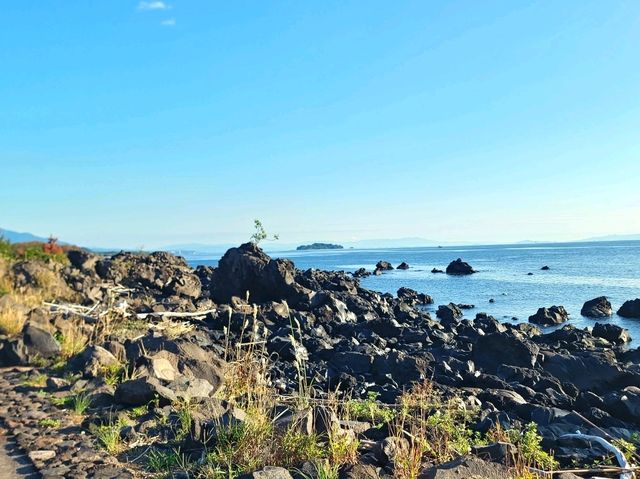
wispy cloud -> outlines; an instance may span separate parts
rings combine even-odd
[[[159,0],[155,1],[140,1],[138,5],[138,10],[165,10],[169,7],[168,6],[165,2]]]
[[[173,18],[169,18],[171,19],[168,19],[161,21],[160,25],[163,26],[168,27],[172,27],[176,25],[176,20]]]

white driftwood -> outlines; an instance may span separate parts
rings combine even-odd
[[[604,448],[614,454],[621,468],[626,469],[631,467],[624,455],[617,447],[603,438],[598,436],[588,435],[579,432],[574,434],[566,434],[561,436],[561,438],[578,438],[596,442]],[[635,476],[633,472],[625,472],[620,474],[620,479],[634,479]]]
[[[193,312],[173,312],[169,311],[163,312],[137,313],[136,316],[139,319],[145,319],[150,316],[162,317],[167,318],[179,318],[200,317],[205,316],[209,314],[217,312],[217,309],[210,309],[208,310],[199,311]]]

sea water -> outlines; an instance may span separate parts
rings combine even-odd
[[[396,266],[404,261],[411,265],[408,270],[395,270],[361,279],[361,285],[368,289],[395,294],[400,287],[408,287],[432,296],[435,303],[428,308],[434,312],[439,304],[456,303],[474,304],[473,309],[463,311],[465,316],[472,319],[477,312],[487,312],[502,321],[524,322],[542,306],[563,305],[570,314],[569,324],[581,327],[593,326],[596,321],[617,324],[629,330],[636,343],[640,342],[640,319],[619,318],[615,313],[625,300],[640,297],[640,241],[616,241],[608,242],[440,247],[287,251],[270,254],[274,257],[289,258],[300,269],[312,268],[351,272],[362,267],[372,271],[378,261],[385,260]],[[614,311],[613,317],[595,320],[580,316],[580,310],[584,302],[599,296],[606,296],[612,304]],[[449,262],[458,258],[470,263],[477,273],[465,277],[431,273],[432,268],[444,270]],[[217,265],[217,257],[189,259],[192,265],[202,264]],[[540,270],[547,265],[549,270]]]

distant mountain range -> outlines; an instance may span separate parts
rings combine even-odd
[[[18,232],[4,229],[0,228],[0,237],[5,239],[12,243],[38,241],[47,242],[48,238],[37,236],[30,233],[24,232]]]
[[[629,241],[640,240],[640,234],[625,234],[621,235],[611,235],[592,237],[580,241]]]
[[[406,237],[408,238],[384,239],[372,239],[341,242],[345,249],[351,248],[356,249],[398,248],[445,246],[461,246],[479,244],[471,242],[440,242],[429,239],[417,237]],[[186,256],[215,253],[225,253],[228,249],[239,245],[239,243],[223,243],[217,244],[195,243],[184,243],[155,248],[159,250],[168,251]],[[25,232],[19,232],[0,228],[0,237],[13,243],[35,241],[47,242],[48,238]],[[624,241],[640,240],[640,234],[618,234],[593,237],[577,240],[576,242]],[[278,242],[260,243],[264,250],[268,252],[294,251],[300,243],[282,243]],[[541,241],[523,240],[513,244],[527,244],[554,243],[554,241]],[[116,251],[121,248],[89,248],[98,251]],[[329,240],[316,243],[330,243]]]

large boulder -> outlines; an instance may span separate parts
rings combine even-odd
[[[508,332],[504,333],[496,332],[489,334],[479,336],[473,348],[473,359],[476,365],[488,372],[495,372],[498,367],[502,365],[506,365],[530,368],[536,365],[540,348],[533,342],[522,338]]]
[[[130,406],[138,406],[146,404],[153,400],[157,393],[156,384],[148,380],[148,378],[137,378],[119,383],[115,391],[115,401],[120,404]]]
[[[28,322],[22,330],[24,344],[32,356],[48,359],[52,358],[60,354],[61,350],[61,346],[50,332],[33,324]]]
[[[266,466],[261,470],[255,471],[249,474],[244,474],[240,476],[240,479],[293,479],[291,475],[288,470],[282,467],[270,466]]]
[[[593,328],[592,334],[597,337],[603,338],[614,344],[623,344],[631,341],[631,338],[629,334],[629,331],[617,325],[611,324],[596,323]]]
[[[563,306],[552,306],[548,308],[544,307],[539,309],[534,315],[529,316],[528,320],[531,323],[543,326],[551,326],[560,324],[568,320],[568,313]]]
[[[453,321],[462,318],[463,314],[459,306],[453,303],[450,303],[446,305],[439,305],[436,314],[436,316],[442,320],[447,321]]]
[[[625,301],[617,312],[619,316],[631,318],[640,318],[640,298],[635,298],[637,299]]]
[[[173,371],[174,376],[182,375],[190,379],[204,379],[214,387],[213,393],[223,385],[226,365],[215,352],[207,350],[192,342],[180,340],[172,340],[147,336],[135,342],[127,344],[127,359],[136,365],[138,374],[160,379],[167,379],[166,375]],[[167,361],[154,364],[150,359],[156,360],[163,359]]]
[[[96,265],[96,271],[101,278],[119,283],[131,288],[141,289],[160,297],[175,295],[193,299],[198,298],[201,292],[201,283],[199,278],[189,266],[184,258],[173,255],[167,252],[156,252],[149,254],[127,253],[118,254],[99,261]]]
[[[52,298],[73,300],[75,295],[61,275],[62,265],[58,263],[46,263],[36,260],[28,260],[14,263],[11,269],[11,276],[14,285],[19,291],[24,290],[29,287],[35,287],[42,288],[50,299]]]
[[[29,365],[29,355],[26,347],[21,337],[8,339],[0,340],[0,367],[21,366]]]
[[[87,347],[79,354],[72,359],[69,364],[71,369],[77,371],[81,371],[85,377],[93,378],[97,376],[108,368],[117,366],[120,364],[117,358],[110,352],[101,346],[95,345],[91,345]]]
[[[250,301],[259,303],[286,300],[293,305],[305,300],[309,300],[312,295],[309,290],[296,282],[296,271],[294,265],[291,261],[283,259],[272,259],[261,250],[257,244],[249,242],[238,247],[229,249],[221,259],[213,277],[211,294],[213,300],[222,303],[229,303],[233,296],[245,298],[248,293]]]
[[[433,304],[433,298],[428,295],[423,293],[419,293],[412,289],[405,287],[400,287],[397,292],[397,296],[400,300],[413,305],[418,304]]]
[[[588,317],[594,318],[607,317],[612,315],[612,307],[610,302],[605,296],[601,296],[590,300],[585,302],[581,310],[581,315]]]
[[[510,471],[505,465],[485,461],[475,456],[468,455],[460,457],[454,460],[426,469],[420,474],[419,479],[502,479],[510,477]]]
[[[392,270],[395,268],[389,262],[385,261],[379,261],[376,265],[375,269],[378,270],[383,271]]]
[[[471,274],[476,272],[469,263],[465,262],[460,258],[459,258],[449,264],[446,269],[446,274],[453,275],[466,275]]]
[[[640,374],[623,370],[617,363],[614,354],[597,354],[590,351],[572,355],[568,354],[544,351],[544,360],[541,364],[543,369],[563,383],[571,383],[581,390],[588,390],[596,393],[607,392],[612,389],[640,384]]]
[[[69,261],[73,267],[81,270],[88,273],[93,272],[95,273],[95,268],[97,263],[99,259],[98,255],[92,253],[86,250],[80,249],[72,249],[66,252]]]

